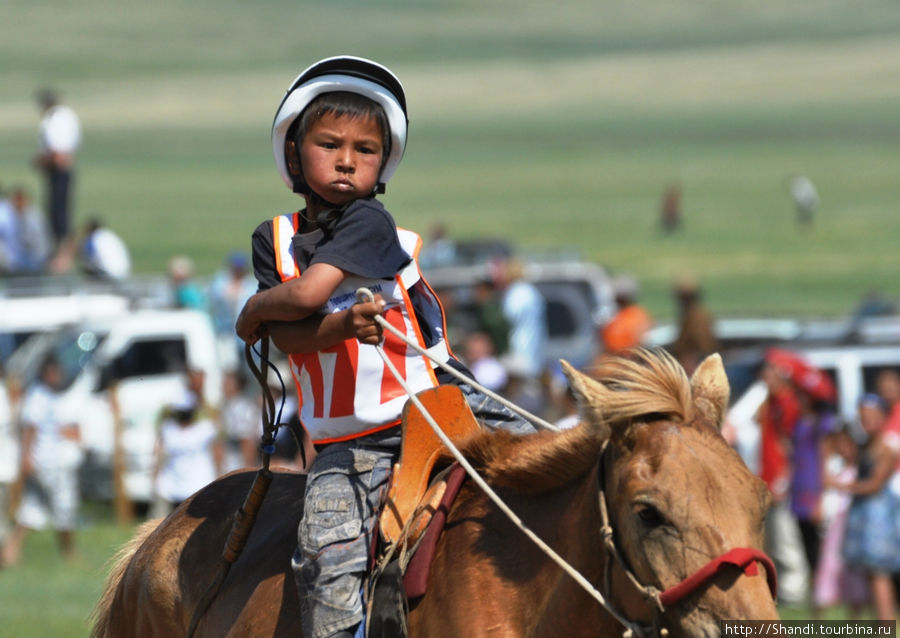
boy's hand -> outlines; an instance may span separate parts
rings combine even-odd
[[[253,318],[253,313],[249,310],[256,296],[255,294],[245,304],[240,313],[235,325],[235,329],[237,336],[249,345],[252,345],[267,335],[267,330],[266,325],[258,320]]]
[[[376,315],[381,315],[386,304],[380,295],[376,295],[374,301],[358,303],[349,308],[347,316],[348,328],[362,344],[377,345],[383,340],[383,329],[375,320]]]

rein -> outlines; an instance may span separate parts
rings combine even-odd
[[[748,575],[757,575],[756,562],[762,562],[766,570],[769,588],[774,599],[777,586],[774,565],[768,556],[754,548],[736,548],[712,560],[699,570],[663,592],[652,586],[643,586],[630,569],[615,544],[614,531],[610,523],[602,477],[606,444],[601,452],[599,496],[601,519],[601,533],[607,553],[618,562],[633,585],[649,600],[656,603],[654,622],[649,626],[632,621],[620,612],[581,574],[532,531],[503,501],[476,471],[440,427],[418,398],[379,344],[375,348],[382,360],[438,437],[471,478],[495,504],[502,513],[612,616],[625,627],[624,637],[667,636],[669,631],[659,626],[659,615],[669,606],[676,604],[705,585],[726,565],[737,566]],[[251,345],[245,346],[245,357],[262,390],[263,398],[262,416],[263,428],[262,442],[263,462],[242,506],[236,513],[232,528],[224,548],[219,572],[194,610],[186,636],[192,638],[200,621],[220,589],[231,567],[243,550],[273,477],[269,468],[277,428],[274,401],[267,382],[268,339],[263,339],[260,359],[265,365],[258,367],[253,359]],[[389,323],[380,315],[375,315],[374,320],[420,354],[433,362],[452,375],[501,403],[537,426],[559,432],[558,428],[491,391],[430,354]],[[374,295],[368,289],[360,288],[356,297],[361,301],[374,301]],[[606,562],[606,590],[610,590],[611,560]]]
[[[434,432],[460,465],[464,468],[467,474],[485,493],[511,522],[531,540],[552,560],[623,625],[628,628],[628,633],[643,635],[642,628],[629,620],[617,611],[589,581],[566,561],[529,528],[523,522],[503,501],[478,473],[444,432],[424,406],[379,344],[375,348],[387,367],[407,394],[410,400],[418,409]],[[454,370],[450,366],[436,360],[428,353],[387,322],[381,315],[375,315],[375,321],[401,339],[420,353],[447,370]],[[368,301],[375,300],[370,290],[361,288],[357,292],[358,299]],[[476,383],[461,373],[457,373],[466,382],[480,389]],[[530,414],[510,403],[509,407],[519,413]]]
[[[705,585],[726,565],[736,566],[749,575],[758,574],[757,561],[765,566],[770,593],[775,597],[777,586],[774,564],[766,554],[753,548],[735,548],[712,560],[703,567],[677,584],[661,592],[655,587],[642,585],[615,545],[613,528],[610,522],[603,483],[603,461],[607,448],[602,449],[599,473],[599,496],[601,516],[601,532],[607,552],[623,569],[627,577],[646,599],[655,603],[654,622],[648,626],[631,621],[621,613],[581,574],[570,565],[521,521],[474,469],[442,430],[406,382],[379,344],[375,347],[386,366],[407,393],[411,402],[419,409],[426,421],[468,475],[486,494],[508,519],[627,629],[623,635],[627,638],[635,636],[668,635],[668,630],[659,626],[659,615]],[[534,424],[555,431],[559,429],[487,389],[443,362],[436,359],[428,352],[389,323],[379,314],[373,320],[420,354],[461,380],[499,401]],[[368,289],[359,288],[356,297],[361,301],[374,301],[374,295]],[[606,562],[606,590],[611,591],[611,560]]]
[[[260,448],[262,452],[262,466],[258,471],[243,504],[235,514],[234,520],[222,554],[222,561],[216,576],[194,609],[186,636],[192,638],[200,621],[220,589],[232,565],[242,553],[273,478],[270,468],[271,457],[275,450],[274,444],[276,432],[279,426],[276,415],[275,402],[267,382],[269,339],[263,339],[261,343],[260,360],[265,365],[257,366],[253,358],[252,348],[249,344],[245,346],[245,358],[254,376],[261,387],[263,396],[262,415],[263,431]],[[302,455],[304,445],[299,441]]]

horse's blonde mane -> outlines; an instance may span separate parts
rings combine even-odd
[[[93,626],[90,636],[94,638],[107,638],[109,630],[109,616],[113,601],[118,587],[132,558],[142,544],[159,525],[162,519],[153,519],[145,522],[140,525],[134,535],[126,542],[110,560],[111,567],[104,591],[90,615]]]
[[[603,393],[602,404],[596,407],[602,415],[605,422],[611,426],[641,419],[650,415],[664,415],[668,418],[682,422],[688,422],[693,416],[691,383],[682,366],[664,349],[642,349],[633,350],[630,357],[610,357],[602,362],[595,370],[595,377],[611,391]]]
[[[612,357],[605,361],[597,371],[602,387],[595,406],[588,413],[602,415],[602,422],[585,424],[559,433],[545,432],[523,437],[511,435],[503,431],[476,435],[465,448],[464,453],[492,484],[534,494],[558,488],[585,474],[598,461],[601,448],[612,429],[620,429],[632,422],[662,417],[683,423],[689,421],[693,414],[691,384],[683,368],[672,356],[662,350],[638,349],[628,357]]]

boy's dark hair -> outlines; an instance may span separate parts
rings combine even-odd
[[[291,126],[286,139],[294,139],[298,151],[306,134],[314,123],[326,115],[332,114],[336,117],[363,118],[373,117],[381,130],[382,146],[382,164],[386,161],[390,154],[391,146],[390,126],[383,108],[371,99],[354,92],[339,91],[324,93],[313,100]]]

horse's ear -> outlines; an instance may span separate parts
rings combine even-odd
[[[581,414],[584,420],[594,427],[609,431],[604,419],[602,406],[609,390],[601,383],[580,372],[565,360],[561,360],[560,363],[578,403]]]
[[[730,389],[720,354],[716,353],[705,358],[697,368],[691,378],[691,388],[695,406],[702,416],[715,425],[721,427],[729,401]]]

